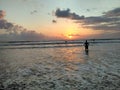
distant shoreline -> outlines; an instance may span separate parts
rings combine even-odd
[[[83,39],[69,40],[22,40],[14,41],[16,40],[6,41],[0,41],[0,43],[7,43],[5,42],[10,43],[15,43],[22,42],[20,43],[25,42],[46,42],[55,41],[53,42],[58,41],[82,41],[86,40],[90,41],[101,40],[120,40],[120,38],[98,38],[96,39],[93,38],[89,39]]]
[[[65,47],[69,47],[72,46],[70,47],[75,46],[83,46],[83,42],[84,44],[85,40],[57,40],[59,41],[55,40],[57,41],[9,41],[5,42],[4,40],[4,42],[0,42],[0,47],[3,48],[1,47],[14,46],[19,46],[23,48],[24,46],[27,47],[45,47],[50,46],[63,47],[61,46]],[[93,39],[95,40],[91,39],[87,39],[90,44],[91,46],[91,44],[104,43],[120,43],[120,39]]]

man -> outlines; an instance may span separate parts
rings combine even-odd
[[[89,44],[87,41],[87,39],[84,44],[85,48],[85,50],[88,50]]]

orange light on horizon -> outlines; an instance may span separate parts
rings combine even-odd
[[[77,33],[73,30],[71,29],[70,28],[67,32],[66,30],[65,37],[67,39],[74,39],[74,38],[73,34]]]
[[[70,35],[69,34],[68,38],[71,39],[74,37]]]
[[[49,36],[54,38],[57,37],[61,39],[69,40],[73,40],[86,38],[93,37],[96,35],[101,33],[100,29],[99,31],[98,31],[88,28],[84,28],[83,26],[79,24],[79,25],[71,21],[66,20],[68,21],[66,21],[62,19],[63,20],[59,20],[59,22],[55,24],[48,24],[47,26],[43,27],[42,27],[39,29],[38,29],[37,33],[39,30],[39,33],[43,33],[44,35]]]
[[[68,39],[72,39],[74,37],[70,34],[67,34],[66,37]]]

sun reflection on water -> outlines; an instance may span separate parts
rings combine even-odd
[[[58,59],[63,62],[71,62],[74,63],[72,62],[76,63],[74,62],[78,63],[77,62],[81,63],[85,63],[84,57],[85,56],[80,54],[85,54],[82,52],[84,52],[82,48],[74,47],[72,48],[61,48],[56,51],[55,52],[55,57],[54,55],[55,58],[54,59],[58,60]]]

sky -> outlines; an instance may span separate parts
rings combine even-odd
[[[120,0],[0,0],[0,39],[1,41],[8,40],[56,40],[65,40],[84,39],[107,38],[120,38]]]

